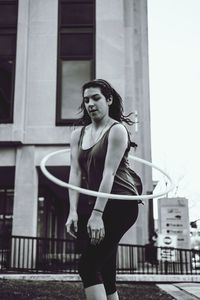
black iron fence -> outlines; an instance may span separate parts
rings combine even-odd
[[[78,273],[78,262],[80,255],[80,245],[77,245],[74,240],[64,239],[56,239],[32,237],[14,236],[6,239],[0,238],[0,272],[4,273],[8,272],[53,273]],[[137,245],[130,245],[120,244],[118,248],[117,265],[117,272],[120,274],[126,273],[131,274],[200,274],[200,250],[194,250],[167,248],[161,248],[150,245],[141,246]]]

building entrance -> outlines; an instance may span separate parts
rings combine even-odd
[[[14,176],[15,168],[13,167],[0,167],[0,266],[3,267],[7,265],[8,263],[8,254],[10,251],[11,246],[10,244],[10,240],[12,233],[13,213],[14,191]]]

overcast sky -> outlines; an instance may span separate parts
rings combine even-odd
[[[190,220],[194,220],[200,218],[200,130],[199,122],[200,118],[200,0],[148,0],[149,43],[150,92],[151,110],[152,154],[152,161],[170,174],[175,181],[178,188],[177,191],[168,196],[179,196],[188,198],[189,202],[189,208]],[[161,179],[158,189],[163,189],[163,183]],[[154,179],[160,179],[158,173],[154,173]]]

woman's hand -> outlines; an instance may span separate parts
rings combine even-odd
[[[77,235],[78,227],[78,215],[76,211],[73,211],[69,213],[67,221],[65,225],[68,233],[72,236],[72,237],[77,238],[76,233]]]
[[[88,234],[91,239],[91,244],[96,245],[100,243],[103,239],[105,235],[105,230],[103,221],[102,217],[102,213],[96,212],[98,211],[93,211],[88,221],[87,228]]]

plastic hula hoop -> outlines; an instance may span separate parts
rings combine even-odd
[[[40,166],[41,170],[46,177],[53,182],[58,185],[66,188],[71,189],[83,194],[90,195],[88,196],[100,197],[119,200],[144,200],[148,199],[157,198],[165,195],[174,189],[174,185],[172,180],[170,176],[164,171],[152,163],[143,159],[137,157],[129,154],[129,158],[133,160],[141,163],[151,167],[158,170],[160,172],[165,176],[166,176],[170,183],[170,184],[167,188],[166,186],[166,190],[160,193],[155,194],[141,195],[124,195],[114,194],[99,192],[92,190],[90,190],[76,186],[73,185],[65,182],[52,175],[46,168],[46,164],[50,157],[66,152],[70,152],[70,149],[64,149],[52,152],[44,157],[41,161]]]

